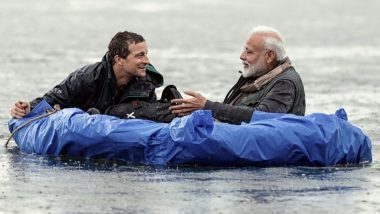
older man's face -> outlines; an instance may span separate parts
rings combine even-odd
[[[267,51],[264,47],[264,41],[262,36],[258,35],[253,35],[248,38],[243,51],[240,56],[241,61],[242,60],[244,68],[243,73],[243,77],[257,77],[262,75],[266,73],[266,71],[265,54]]]

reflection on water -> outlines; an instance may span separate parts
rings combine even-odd
[[[380,66],[377,61],[380,56],[380,40],[378,26],[380,2],[369,0],[364,3],[351,0],[325,0],[301,2],[296,0],[274,1],[242,0],[238,1],[216,0],[177,1],[169,0],[160,3],[151,0],[133,1],[76,1],[30,1],[2,1],[0,11],[0,61],[1,65],[0,78],[0,138],[3,143],[9,134],[6,125],[9,118],[9,108],[16,99],[29,100],[42,94],[79,67],[100,60],[112,35],[119,30],[139,31],[148,40],[150,60],[165,77],[165,84],[175,84],[180,90],[191,89],[199,91],[211,99],[220,101],[238,78],[238,70],[242,68],[239,58],[247,33],[253,25],[266,24],[279,28],[286,38],[288,53],[304,82],[307,102],[307,113],[318,112],[332,113],[342,106],[348,111],[349,120],[369,135],[373,143],[373,164],[365,167],[338,167],[320,168],[294,167],[272,168],[210,168],[191,166],[155,167],[129,164],[125,162],[81,160],[58,157],[44,157],[20,153],[13,143],[10,149],[0,148],[0,213],[133,213],[137,212],[154,213],[253,213],[319,213],[323,212],[368,213],[380,212],[380,165],[378,157],[380,150],[379,118]],[[272,14],[283,14],[286,7],[286,17]]]
[[[21,199],[26,207],[15,209],[12,204],[3,204],[2,209],[10,212],[14,210],[24,211],[75,212],[122,212],[126,211],[163,212],[170,210],[174,212],[212,212],[216,211],[231,212],[247,212],[254,208],[262,211],[268,208],[279,211],[283,207],[293,207],[288,211],[309,209],[311,201],[305,203],[303,198],[318,199],[318,203],[331,203],[330,199],[339,205],[360,201],[362,198],[351,199],[357,195],[366,193],[373,183],[362,175],[370,170],[369,168],[345,168],[339,167],[317,168],[304,167],[264,168],[247,167],[243,168],[159,167],[136,165],[130,165],[120,162],[78,160],[56,157],[44,157],[19,153],[18,148],[7,149],[7,159],[2,158],[1,162],[6,164],[9,168],[1,170],[0,184],[5,187],[0,196],[6,201]],[[29,195],[36,197],[32,200],[27,197]],[[328,210],[328,206],[321,209]],[[346,199],[343,203],[340,199]],[[377,202],[367,200],[372,203]]]

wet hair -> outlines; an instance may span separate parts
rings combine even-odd
[[[145,41],[145,39],[140,35],[136,33],[132,32],[125,31],[123,32],[118,32],[111,40],[108,46],[108,53],[110,57],[112,60],[112,64],[115,64],[114,57],[117,55],[123,58],[126,58],[130,53],[129,49],[129,45],[135,43],[135,44],[140,43]]]
[[[263,25],[255,27],[251,30],[250,35],[257,34],[263,34],[264,36],[264,48],[271,50],[273,50],[276,54],[276,61],[280,61],[284,60],[287,56],[284,45],[283,39],[280,33],[280,32],[273,28],[266,26],[261,26]]]

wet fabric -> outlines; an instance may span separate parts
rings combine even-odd
[[[151,120],[157,122],[166,122],[164,123],[170,122],[177,116],[172,113],[170,109],[171,103],[167,101],[161,100],[152,103],[136,100],[135,100],[128,103],[124,103],[116,105],[110,107],[106,110],[105,114],[115,116],[119,118],[126,119],[144,119]]]
[[[157,99],[155,89],[163,85],[163,76],[157,71],[153,65],[148,64],[146,71],[146,77],[144,78],[135,77],[130,80],[127,85],[117,90],[117,81],[112,66],[111,60],[108,53],[102,57],[101,62],[94,63],[78,69],[73,72],[60,83],[41,97],[37,98],[30,102],[32,110],[43,98],[51,105],[59,104],[61,108],[70,108],[75,107],[86,111],[91,108],[97,108],[102,114],[110,106],[115,104],[128,102],[131,100],[142,100],[148,102],[155,102]]]
[[[160,100],[153,102],[148,102],[137,100],[133,100],[127,103],[123,103],[111,106],[105,111],[105,114],[115,116],[119,118],[126,119],[146,119],[158,122],[170,122],[177,116],[173,114],[169,108],[171,105],[170,101],[173,99],[178,99],[183,97],[174,85],[167,85],[164,89]]]
[[[343,109],[337,111],[335,115],[317,113],[302,117],[289,114],[269,113],[255,111],[249,123],[238,125],[214,122],[210,111],[197,111],[186,117],[176,118],[169,124],[152,122],[147,120],[125,120],[106,115],[90,115],[77,108],[68,108],[35,122],[16,133],[14,139],[22,152],[40,155],[66,155],[74,157],[115,159],[138,163],[153,165],[184,164],[223,166],[287,166],[291,165],[314,166],[330,166],[338,164],[347,164],[370,163],[372,159],[370,139],[358,128],[347,122],[347,116]],[[42,113],[50,107],[44,100],[26,117],[19,120],[13,119],[9,121],[9,130],[12,131],[30,119]]]
[[[259,80],[257,85],[255,81],[261,78],[256,79],[252,78],[244,78],[241,76],[237,82],[227,94],[223,102],[224,103],[215,102],[207,100],[204,109],[212,111],[214,118],[224,122],[239,124],[242,122],[249,122],[252,116],[254,111],[259,111],[281,113],[289,113],[304,116],[306,105],[304,88],[301,78],[294,68],[285,63],[285,65],[280,65],[274,69],[275,73],[261,80]]]

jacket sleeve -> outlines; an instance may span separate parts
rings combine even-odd
[[[235,124],[239,124],[242,122],[249,122],[251,119],[254,109],[250,107],[246,106],[236,106],[229,104],[222,103],[210,101],[211,100],[207,100],[204,109],[207,110],[211,110],[212,112],[213,117],[221,121],[230,123]]]
[[[90,84],[88,82],[89,77],[87,77],[85,73],[78,70],[69,75],[66,79],[49,91],[41,97],[37,98],[30,102],[32,110],[43,98],[51,105],[59,104],[61,108],[78,107],[77,105],[91,92]]]
[[[250,122],[254,111],[257,110],[267,112],[286,113],[290,111],[293,106],[294,101],[295,97],[295,86],[290,81],[286,80],[282,80],[277,82],[272,88],[260,101],[259,105],[255,107],[245,106],[235,106],[230,104],[226,104],[217,102],[213,102],[208,100],[206,101],[205,110],[211,110],[214,118],[226,122],[234,124],[239,124],[242,122]]]

